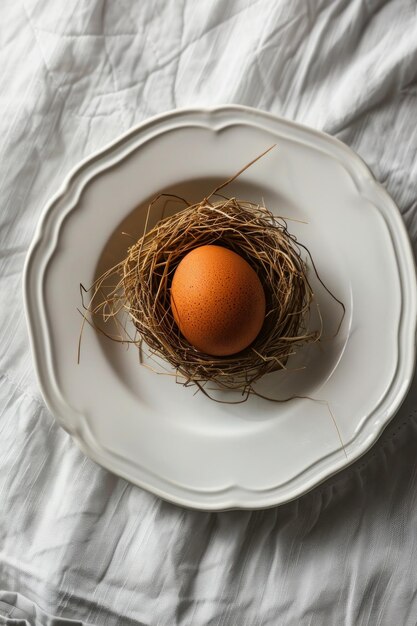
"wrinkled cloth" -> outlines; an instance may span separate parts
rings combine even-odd
[[[87,459],[54,420],[41,398],[32,363],[22,301],[22,268],[41,210],[73,165],[147,117],[176,107],[236,103],[258,107],[331,133],[355,149],[397,202],[417,252],[417,6],[415,0],[213,0],[205,3],[188,0],[73,0],[3,0],[0,6],[0,440],[0,624],[78,624],[98,626],[134,625],[291,626],[339,625],[414,626],[417,621],[417,529],[416,451],[417,447],[417,386],[414,382],[405,404],[373,449],[358,462],[295,502],[265,511],[211,513],[189,511],[167,503],[113,475]]]

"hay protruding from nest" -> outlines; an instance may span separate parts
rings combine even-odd
[[[286,367],[287,360],[301,344],[320,340],[321,329],[309,330],[309,314],[313,293],[307,274],[307,266],[301,255],[308,252],[288,230],[285,220],[276,217],[264,207],[234,198],[226,198],[213,202],[213,194],[200,202],[186,207],[171,217],[165,218],[128,249],[126,258],[98,279],[92,288],[92,300],[87,308],[93,324],[98,321],[101,327],[110,320],[117,321],[123,311],[136,328],[136,335],[130,338],[126,322],[117,336],[110,335],[113,339],[134,343],[141,349],[142,343],[146,344],[152,354],[161,357],[172,366],[185,385],[195,384],[207,394],[206,383],[213,383],[218,388],[240,390],[245,397],[254,392],[254,384],[264,375]],[[221,245],[234,251],[243,257],[258,274],[266,295],[266,318],[259,335],[247,349],[235,355],[223,357],[213,357],[198,351],[181,335],[173,317],[170,306],[170,285],[176,268],[183,257],[194,248],[210,244]],[[148,209],[148,216],[155,202]],[[109,289],[109,283],[116,285]]]

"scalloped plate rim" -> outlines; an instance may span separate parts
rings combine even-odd
[[[361,158],[343,142],[325,133],[263,111],[240,105],[225,105],[212,107],[201,107],[178,109],[157,115],[136,125],[107,145],[83,160],[71,170],[58,190],[46,205],[39,221],[25,261],[23,276],[24,300],[31,348],[34,359],[36,372],[42,394],[48,406],[61,426],[70,434],[85,454],[107,469],[166,500],[189,508],[214,511],[236,509],[255,509],[272,507],[292,500],[306,493],[355,461],[366,453],[378,439],[389,422],[393,418],[405,397],[411,383],[415,364],[415,341],[411,346],[406,361],[407,376],[404,380],[401,390],[391,401],[389,416],[370,432],[352,456],[347,459],[334,462],[330,470],[318,472],[301,488],[295,489],[290,497],[280,498],[276,496],[256,497],[252,500],[245,495],[244,502],[233,496],[226,500],[221,498],[222,489],[216,492],[220,494],[218,502],[207,501],[207,492],[202,492],[203,499],[199,502],[194,493],[193,497],[179,497],[130,475],[118,466],[116,459],[103,458],[93,445],[87,443],[87,437],[76,429],[70,427],[72,409],[67,405],[57,389],[50,389],[43,376],[43,363],[37,344],[40,339],[34,331],[39,322],[33,309],[31,297],[30,273],[44,238],[45,230],[56,206],[68,196],[71,197],[71,189],[87,168],[125,144],[145,130],[168,120],[175,120],[184,116],[205,115],[209,118],[225,113],[247,115],[245,122],[256,127],[256,117],[275,123],[279,123],[308,133],[338,147],[361,174],[385,196],[396,210],[396,226],[406,248],[402,250],[403,260],[413,273],[414,285],[416,281],[413,255],[407,233],[398,208],[384,188],[375,178],[371,170]],[[412,319],[410,333],[415,338],[417,317],[416,288],[410,296],[411,302],[410,306]],[[84,183],[85,184],[106,169],[105,163],[102,168],[98,168]],[[206,125],[214,131],[218,130],[215,125]],[[230,126],[233,122],[229,121],[219,128]],[[170,128],[179,127],[174,124]],[[240,491],[237,485],[235,491]]]

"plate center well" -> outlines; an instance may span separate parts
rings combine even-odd
[[[289,231],[297,236],[298,240],[307,246],[311,253],[320,276],[330,290],[345,304],[346,312],[341,329],[337,332],[343,312],[341,307],[325,290],[318,279],[308,258],[309,278],[316,296],[310,316],[310,328],[318,328],[323,322],[323,335],[320,343],[300,347],[294,356],[289,359],[287,369],[265,376],[255,387],[262,395],[281,400],[299,396],[314,396],[315,391],[330,377],[341,357],[345,346],[351,313],[349,288],[343,276],[341,266],[331,242],[315,224],[308,221],[308,217],[286,197],[280,195],[276,190],[261,188],[252,183],[238,180],[222,191],[229,197],[233,196],[265,205],[276,214],[287,219]],[[135,207],[110,235],[104,247],[96,267],[95,279],[125,258],[128,248],[143,235],[149,203],[154,198],[147,198]],[[133,344],[129,348],[98,333],[98,340],[106,358],[117,376],[135,396],[143,401],[149,394],[143,380],[144,367],[139,362],[138,349]],[[248,420],[268,419],[279,414],[276,403],[258,398],[250,398],[244,405],[224,404],[222,410]],[[221,182],[211,177],[181,182],[164,191],[180,196],[191,203],[198,202]],[[184,204],[174,199],[166,198],[155,204],[149,216],[147,230],[151,229],[162,217],[172,215],[183,208]],[[175,386],[175,371],[161,359],[149,359],[145,357],[145,363],[156,370],[168,374],[160,384]],[[220,392],[213,390],[212,394],[216,399],[232,403],[241,401],[241,395],[233,392]],[[107,333],[117,334],[116,324],[96,321],[97,325]],[[184,396],[192,398],[196,389],[181,389]],[[253,402],[262,404],[262,411],[254,411]],[[127,329],[133,335],[135,330],[129,321]]]

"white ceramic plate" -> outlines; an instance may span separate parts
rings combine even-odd
[[[168,113],[141,124],[102,151],[81,163],[70,175],[45,210],[27,260],[24,287],[31,342],[41,389],[51,411],[87,455],[108,469],[170,501],[190,507],[209,510],[268,507],[294,499],[365,453],[374,443],[403,400],[410,383],[414,365],[416,313],[416,278],[410,245],[398,209],[361,160],[347,146],[329,136],[250,108],[228,106],[213,109],[185,110]],[[123,256],[130,241],[120,232],[141,236],[147,202],[163,189],[173,191],[196,201],[275,142],[278,147],[244,173],[227,193],[264,203],[275,212],[290,219],[290,229],[310,250],[324,283],[346,304],[346,314],[339,334],[332,338],[341,314],[338,305],[316,284],[317,295],[323,314],[327,340],[305,349],[292,361],[291,369],[301,363],[308,365],[302,372],[279,372],[264,379],[259,388],[278,397],[309,396],[276,404],[254,397],[243,404],[218,404],[175,383],[172,377],[155,374],[139,365],[137,351],[108,341],[89,327],[83,336],[81,364],[77,365],[77,345],[81,324],[79,284],[90,285],[98,274]],[[339,428],[343,449],[332,416]]]

